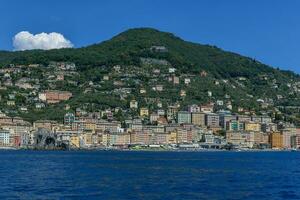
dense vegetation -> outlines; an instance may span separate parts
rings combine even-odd
[[[229,52],[224,51],[214,46],[197,44],[185,41],[171,34],[148,28],[129,29],[107,41],[78,49],[38,50],[11,52],[0,51],[0,66],[5,67],[11,64],[27,65],[32,64],[40,64],[47,67],[51,62],[71,62],[76,64],[78,75],[70,78],[76,80],[81,88],[61,82],[56,83],[56,89],[71,90],[76,94],[68,103],[75,107],[85,103],[110,107],[128,107],[128,103],[132,98],[138,99],[142,106],[150,106],[144,98],[159,98],[165,106],[179,101],[182,107],[192,103],[206,103],[211,101],[222,100],[233,103],[235,112],[239,106],[249,110],[261,110],[256,99],[273,99],[273,106],[284,105],[299,105],[299,93],[293,89],[293,84],[300,80],[298,75],[292,72],[276,69],[261,63],[253,59]],[[91,94],[83,94],[83,89],[89,80],[99,84],[103,79],[103,75],[110,74],[112,81],[125,77],[111,73],[114,65],[122,66],[122,72],[136,76],[134,78],[126,81],[125,87],[137,88],[126,99],[120,100],[118,96],[106,96],[104,91],[110,91],[117,88],[110,82],[102,82],[100,87]],[[158,68],[163,73],[167,74],[167,67],[173,67],[177,69],[174,75],[193,77],[192,82],[188,87],[181,81],[179,85],[174,86],[160,77],[153,77],[152,70]],[[166,91],[158,93],[151,90],[154,84],[162,84]],[[161,46],[166,47],[166,51],[153,51],[152,46]],[[147,95],[140,95],[138,91],[142,87],[148,90]],[[183,98],[178,95],[181,90],[185,90],[187,95]],[[206,77],[199,76],[202,71],[208,72]],[[207,97],[207,91],[212,91],[213,97]],[[144,62],[142,58],[150,59],[150,63]],[[281,95],[283,97],[278,100],[277,95]],[[289,82],[292,86],[286,86]]]

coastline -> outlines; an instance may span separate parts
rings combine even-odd
[[[220,149],[153,149],[155,148],[149,149],[145,149],[147,148],[141,149],[129,149],[99,148],[85,148],[77,149],[73,148],[69,149],[52,149],[32,148],[22,148],[6,147],[2,147],[1,146],[0,151],[59,151],[65,151],[70,152],[74,151],[91,152],[103,151],[103,152],[107,151],[112,152],[114,151],[119,152],[167,152],[296,152],[300,151],[300,150],[292,149],[236,149],[232,150]]]

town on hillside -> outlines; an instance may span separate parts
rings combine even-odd
[[[291,121],[286,119],[281,111],[289,109],[296,111],[299,107],[274,107],[275,102],[286,97],[279,95],[268,98],[258,98],[254,100],[258,107],[242,106],[235,101],[230,94],[237,88],[243,88],[247,81],[246,77],[239,77],[234,80],[220,80],[210,77],[209,73],[203,70],[196,76],[189,74],[177,74],[176,69],[163,60],[142,58],[145,68],[138,68],[134,66],[127,66],[125,71],[121,65],[116,65],[107,70],[104,66],[102,72],[97,75],[98,79],[85,80],[77,69],[75,63],[61,62],[51,62],[47,67],[41,64],[19,65],[12,64],[0,69],[1,76],[0,81],[0,148],[30,149],[132,149],[179,150],[224,149],[228,150],[241,149],[298,149],[300,145],[300,129]],[[295,92],[299,91],[300,84],[287,82],[287,87]],[[194,87],[202,82],[208,82],[212,85],[211,89]],[[155,51],[167,51],[166,47],[154,46]],[[203,97],[198,102],[190,97],[195,94]],[[239,97],[243,99],[253,99],[254,97],[250,95]],[[276,81],[272,80],[273,87],[277,87]],[[263,75],[261,79],[270,79]],[[196,94],[198,90],[202,93]]]
[[[226,111],[213,112],[213,104],[200,106],[196,105],[190,105],[188,111],[181,111],[175,106],[170,106],[166,111],[162,109],[150,113],[148,108],[137,108],[137,101],[131,101],[131,109],[139,109],[139,117],[131,119],[127,119],[123,122],[114,120],[114,114],[111,110],[107,110],[99,112],[89,113],[85,112],[77,108],[75,113],[69,112],[65,114],[63,123],[49,120],[37,120],[32,124],[18,117],[9,117],[2,113],[0,117],[0,146],[4,148],[41,149],[141,149],[164,149],[168,150],[177,149],[191,150],[212,149],[295,149],[300,147],[300,129],[289,123],[273,123],[271,117],[267,116],[262,116],[236,115]]]

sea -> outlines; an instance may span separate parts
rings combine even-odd
[[[300,152],[232,152],[228,151],[204,152],[129,151],[42,151],[2,150],[0,154],[0,199],[81,199],[101,199],[105,200],[112,199],[120,200],[133,199],[150,200],[154,199],[173,200],[206,199],[210,200],[219,199],[269,199],[300,199]]]

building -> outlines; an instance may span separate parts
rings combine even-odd
[[[33,127],[37,129],[40,128],[49,129],[47,130],[52,130],[52,129],[56,124],[57,126],[57,122],[56,121],[48,120],[38,120],[33,123]]]
[[[243,131],[244,129],[244,123],[242,122],[237,121],[239,120],[229,120],[231,121],[227,121],[226,124],[226,130],[233,131]]]
[[[212,128],[218,128],[220,127],[219,122],[219,116],[218,114],[210,113],[208,114],[206,114],[205,117],[205,123],[207,127]]]
[[[152,144],[162,144],[160,145],[167,144],[168,142],[168,134],[163,132],[164,133],[155,133],[151,135],[150,142]]]
[[[70,136],[70,144],[71,146],[76,148],[80,148],[80,139],[78,135],[74,135]]]
[[[179,81],[179,77],[175,76],[172,76],[172,80],[173,84],[179,84],[180,80]]]
[[[169,133],[168,131],[167,138],[166,139],[168,144],[177,144],[177,131],[170,131]]]
[[[178,124],[189,123],[191,123],[191,113],[187,111],[179,111],[177,114],[177,120]]]
[[[261,116],[261,123],[267,123],[265,124],[269,123],[272,123],[272,118],[268,116]]]
[[[213,144],[214,142],[214,134],[213,136],[212,132],[208,132],[204,134],[203,133],[203,138],[202,138],[205,143],[208,144]]]
[[[251,121],[259,123],[261,123],[261,118],[262,120],[261,116],[257,116],[253,115],[252,117],[251,115]]]
[[[157,119],[157,124],[160,125],[167,125],[168,123],[168,121],[165,117],[161,116]]]
[[[108,81],[109,80],[109,76],[108,75],[104,75],[103,78],[104,81]]]
[[[140,108],[140,116],[143,117],[148,117],[149,115],[149,109],[144,107],[142,108]]]
[[[283,137],[281,133],[279,132],[274,132],[270,134],[270,140],[271,148],[278,149],[282,149],[283,147]]]
[[[66,113],[64,117],[64,124],[69,125],[71,125],[75,120],[75,115],[72,113]]]
[[[158,101],[157,103],[157,107],[160,108],[162,108],[163,105],[162,102]]]
[[[165,116],[165,110],[161,109],[158,109],[157,112],[158,115],[161,116]]]
[[[130,143],[130,134],[125,132],[121,132],[123,133],[110,133],[109,136],[110,136],[109,141],[110,145],[114,146],[125,145],[129,145]]]
[[[160,92],[163,91],[163,85],[156,85],[155,88],[155,90]]]
[[[263,148],[269,147],[269,134],[261,132],[254,132],[254,142],[257,148],[258,147],[265,147]]]
[[[283,148],[288,149],[292,148],[291,147],[291,142],[292,132],[290,130],[286,129],[285,129],[281,131],[282,137]]]
[[[146,145],[150,144],[150,138],[152,134],[151,132],[143,130],[144,131],[136,131],[132,133],[131,138],[132,144],[137,144]]]
[[[11,140],[10,142],[11,136],[11,130],[0,129],[0,146],[4,147],[6,146],[10,146],[11,144]]]
[[[59,91],[50,90],[43,92],[39,94],[39,99],[42,101],[46,101],[48,103],[57,103],[61,101],[69,100],[72,96],[72,93],[67,91]]]
[[[186,95],[186,91],[184,90],[180,90],[180,95],[181,97],[185,97]]]
[[[192,112],[191,115],[192,120],[192,124],[202,127],[206,126],[205,125],[205,113],[197,112]]]
[[[209,97],[212,97],[212,91],[208,91],[207,93]]]
[[[227,131],[226,134],[226,139],[228,143],[244,148],[252,148],[254,147],[255,139],[254,132],[238,131]]]
[[[168,69],[169,73],[175,73],[176,69],[176,68],[171,67]]]
[[[245,131],[257,131],[257,132],[261,131],[261,124],[257,122],[251,122],[247,121],[246,123],[245,121]]]
[[[64,80],[64,74],[58,74],[56,78],[57,80],[62,81]]]
[[[242,143],[241,139],[242,141],[241,133],[237,131],[227,131],[226,134],[226,141],[230,144],[238,146]]]
[[[223,114],[220,114],[220,126],[225,130],[229,130],[231,129],[227,129],[228,121],[229,123],[232,119],[233,121],[237,119],[238,118],[234,115],[229,114],[225,113],[221,113]]]
[[[45,104],[43,103],[35,103],[35,107],[36,109],[40,109],[45,107]]]
[[[178,111],[178,107],[176,106],[168,106],[167,115],[167,119],[170,121],[174,120],[176,117],[176,115]]]
[[[137,109],[138,107],[138,102],[135,100],[131,100],[130,103],[130,108],[133,109]]]
[[[206,105],[201,105],[200,107],[200,111],[206,113],[212,113],[214,108],[214,105],[212,104],[208,104]]]
[[[300,130],[298,127],[296,130],[296,134],[295,135],[297,139],[296,142],[296,146],[299,150],[300,146]]]
[[[217,100],[216,103],[218,106],[223,106],[224,105],[224,101],[222,100]]]
[[[15,101],[11,100],[9,100],[8,102],[7,100],[7,105],[10,106],[15,106]]]
[[[246,115],[238,115],[237,118],[240,122],[247,122],[251,121],[251,117]]]
[[[201,78],[202,77],[205,77],[209,74],[205,71],[203,69],[200,73]]]
[[[157,121],[160,116],[161,115],[159,115],[156,113],[151,113],[150,116],[150,123],[154,123],[157,122]]]
[[[194,142],[191,140],[193,139],[192,132],[188,130],[180,128],[177,131],[177,143],[180,144],[186,143],[190,143]]]
[[[185,78],[184,81],[185,84],[188,85],[191,83],[191,79],[189,78]]]
[[[266,133],[272,132],[276,132],[277,130],[277,124],[273,123],[264,123],[262,124],[261,125],[261,130]]]
[[[191,105],[188,106],[188,111],[192,113],[196,112],[200,112],[201,111],[200,106],[199,106],[195,104]]]
[[[300,148],[300,129],[296,129],[296,134],[291,136],[291,148],[298,149]]]

